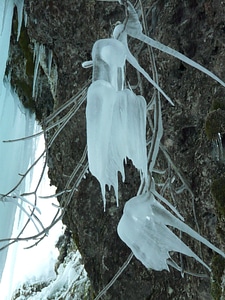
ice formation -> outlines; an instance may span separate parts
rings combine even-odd
[[[92,52],[92,60],[83,64],[84,68],[93,66],[93,81],[88,90],[87,97],[86,119],[87,125],[87,139],[89,168],[92,174],[97,178],[100,183],[105,207],[105,186],[113,187],[118,201],[118,171],[125,179],[124,166],[127,157],[132,160],[135,167],[140,170],[144,177],[145,185],[141,195],[132,198],[125,205],[123,214],[117,228],[119,236],[130,248],[134,254],[146,267],[156,270],[169,270],[168,265],[181,269],[170,257],[170,252],[179,252],[195,259],[204,266],[209,269],[207,265],[183,242],[167,226],[172,227],[186,233],[224,257],[224,253],[183,222],[183,218],[175,208],[163,197],[156,191],[153,178],[150,182],[158,151],[163,131],[161,119],[161,108],[159,102],[158,109],[158,115],[154,117],[157,121],[158,133],[154,132],[155,136],[154,148],[151,157],[146,157],[146,103],[144,98],[136,95],[129,89],[125,88],[125,78],[124,71],[126,60],[147,79],[169,102],[173,104],[169,97],[163,92],[159,86],[139,64],[128,48],[127,39],[128,35],[179,59],[206,74],[224,86],[224,82],[208,70],[180,53],[152,39],[142,33],[142,27],[135,9],[130,2],[126,1],[128,11],[127,18],[124,23],[116,26],[112,38],[99,40],[94,45]],[[177,218],[156,200],[157,199],[165,203],[177,216]],[[119,0],[120,4],[125,3]]]
[[[117,25],[114,31],[114,37],[119,40],[120,40],[125,44],[127,44],[126,40],[128,35],[141,41],[159,50],[177,58],[187,64],[195,68],[204,73],[225,87],[225,82],[223,81],[214,74],[204,67],[177,51],[145,35],[142,31],[142,26],[140,22],[136,10],[130,2],[131,1],[127,1],[128,17],[123,24]],[[143,75],[147,78],[141,70],[139,70]]]
[[[169,270],[168,263],[172,261],[169,252],[172,251],[179,252],[185,255],[192,257],[210,270],[208,266],[186,245],[166,226],[171,226],[189,235],[207,246],[225,258],[225,254],[196,232],[183,222],[174,216],[157,201],[152,193],[147,193],[134,197],[127,202],[126,202],[123,215],[118,225],[118,233],[120,237],[128,246],[132,251],[136,258],[140,260],[145,267],[160,271],[164,269]]]
[[[52,50],[41,44],[35,42],[34,45],[34,65],[35,63],[34,70],[33,83],[32,96],[35,100],[37,98],[39,91],[38,81],[39,77],[40,67],[45,74],[48,80],[49,86],[54,100],[55,98],[56,100],[56,94],[58,77],[58,73],[56,64],[53,63],[53,54]]]
[[[86,117],[87,123],[87,138],[88,152],[89,168],[92,174],[97,178],[100,183],[105,206],[105,185],[113,186],[118,204],[118,171],[122,174],[123,181],[125,179],[124,168],[123,164],[127,157],[132,160],[137,169],[141,170],[145,177],[147,174],[147,165],[146,142],[145,136],[146,128],[146,103],[144,97],[136,96],[130,89],[124,89],[124,69],[126,57],[126,50],[123,44],[117,40],[112,38],[110,39],[104,39],[97,41],[94,45],[92,53],[93,63],[93,82],[88,90],[87,99]]]
[[[18,23],[17,39],[18,42],[20,34],[20,33],[22,25],[23,15],[24,0],[14,0],[15,6],[17,7]]]

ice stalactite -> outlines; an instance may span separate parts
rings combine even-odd
[[[57,67],[55,63],[53,63],[53,53],[51,49],[45,47],[43,44],[35,43],[34,46],[34,65],[35,65],[34,69],[33,86],[32,96],[35,100],[37,98],[39,90],[38,84],[39,68],[41,67],[45,74],[48,80],[49,85],[53,99],[56,99],[56,95],[57,85],[58,76]]]
[[[129,16],[123,24],[118,25],[115,29],[114,35],[120,40],[126,40],[127,35],[139,40],[157,49],[174,57],[195,68],[213,79],[223,86],[225,87],[225,82],[223,81],[210,71],[201,65],[190,59],[186,56],[175,50],[145,35],[142,31],[142,26],[139,20],[138,14],[132,4],[127,0],[127,7]]]
[[[118,171],[122,174],[123,181],[125,179],[124,166],[124,162],[127,158],[131,159],[135,167],[141,171],[147,177],[147,160],[145,135],[146,129],[146,103],[143,97],[135,95],[131,90],[124,88],[124,69],[126,57],[126,50],[123,44],[117,40],[112,38],[97,41],[94,45],[92,53],[93,63],[93,82],[88,90],[86,115],[87,125],[87,136],[88,152],[89,168],[92,174],[97,178],[100,183],[105,207],[106,202],[105,197],[105,186],[113,186],[118,204]]]
[[[210,270],[210,268],[186,245],[166,226],[170,226],[186,233],[198,241],[204,244],[208,247],[222,256],[225,257],[224,253],[183,222],[173,215],[158,202],[156,200],[152,193],[147,193],[131,198],[125,205],[123,215],[118,225],[118,233],[120,237],[130,248],[136,257],[149,269],[149,268],[160,271],[164,269],[169,270],[168,265],[168,260],[171,261],[171,258],[169,252],[175,251],[194,258],[204,266]]]
[[[171,100],[158,85],[158,80],[154,81],[140,65],[129,49],[127,41],[128,36],[138,39],[147,44],[177,58],[204,73],[225,87],[224,82],[208,70],[182,54],[150,38],[142,33],[142,27],[135,9],[129,1],[118,1],[121,5],[123,2],[128,12],[127,17],[123,24],[116,25],[112,39],[103,39],[96,42],[93,47],[92,56],[93,61],[85,63],[84,67],[93,66],[93,81],[88,90],[86,114],[87,128],[87,138],[89,169],[100,183],[105,207],[106,202],[105,195],[105,186],[113,186],[118,204],[118,171],[125,180],[124,163],[127,158],[131,159],[134,165],[143,174],[142,187],[139,194],[125,203],[124,211],[118,226],[118,233],[120,237],[130,248],[135,256],[148,268],[156,270],[169,270],[168,265],[172,266],[182,271],[180,267],[170,258],[170,252],[178,252],[191,257],[210,270],[208,266],[177,236],[173,232],[168,226],[172,227],[186,233],[190,236],[224,257],[224,253],[183,222],[185,221],[174,206],[156,191],[153,175],[155,164],[160,147],[160,143],[163,133],[160,96],[152,102],[154,113],[153,135],[150,142],[151,144],[148,158],[146,152],[146,116],[147,112],[145,99],[141,96],[137,96],[131,90],[126,88],[125,77],[124,73],[126,60],[138,71],[172,104]],[[163,202],[177,217],[170,213],[168,209],[161,205],[156,199]]]
[[[14,2],[17,8],[18,25],[17,38],[17,42],[19,39],[20,33],[22,25],[23,15],[24,0],[15,0],[15,2]]]

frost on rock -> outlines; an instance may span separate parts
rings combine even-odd
[[[87,97],[86,119],[87,121],[87,139],[89,168],[92,174],[97,178],[100,183],[105,206],[105,185],[113,186],[118,204],[118,172],[121,173],[123,180],[125,179],[124,166],[124,162],[127,158],[131,159],[134,165],[137,169],[141,170],[145,177],[147,174],[147,165],[146,142],[145,134],[146,130],[146,103],[144,97],[136,96],[130,89],[124,89],[124,70],[126,55],[126,50],[123,44],[115,39],[98,40],[94,45],[92,53],[93,63],[93,82],[88,90]]]
[[[90,283],[88,279],[87,274],[81,262],[81,257],[79,251],[71,251],[67,256],[64,262],[60,265],[58,269],[58,273],[55,279],[43,282],[42,281],[36,282],[28,282],[24,284],[15,292],[13,299],[22,300],[26,299],[41,300],[46,299],[53,300],[59,299],[72,300],[88,299],[88,296],[90,288]]]
[[[225,258],[225,254],[191,228],[168,211],[158,202],[156,200],[153,194],[149,193],[146,193],[132,198],[125,205],[123,215],[118,225],[118,233],[120,237],[128,246],[132,251],[136,258],[140,260],[145,267],[160,271],[164,269],[169,270],[168,265],[169,264],[180,270],[178,266],[171,258],[169,252],[174,251],[194,258],[204,266],[210,270],[208,266],[186,245],[166,226],[170,226],[188,234]]]

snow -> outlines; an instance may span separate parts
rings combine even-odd
[[[64,261],[59,267],[57,271],[57,275],[54,279],[47,280],[48,286],[43,288],[41,291],[35,292],[31,285],[39,282],[35,281],[28,281],[25,286],[20,286],[20,296],[18,300],[30,299],[35,300],[60,299],[71,300],[71,299],[76,300],[84,299],[88,291],[90,284],[87,278],[87,274],[81,261],[81,254],[77,251],[71,251],[67,256]],[[24,295],[28,294],[31,296],[25,297]]]

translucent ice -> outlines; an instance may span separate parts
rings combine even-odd
[[[130,248],[137,259],[139,259],[145,267],[160,271],[164,269],[169,270],[168,265],[171,260],[169,252],[172,251],[179,252],[185,255],[192,257],[209,269],[209,267],[185,244],[167,227],[168,225],[178,229],[194,238],[221,255],[225,258],[225,254],[205,239],[183,222],[177,218],[168,211],[158,202],[157,202],[152,193],[146,193],[139,196],[137,196],[129,200],[125,205],[123,215],[118,225],[118,233],[120,237]]]
[[[23,17],[23,10],[24,4],[24,0],[14,0],[14,2],[17,8],[18,25],[17,38],[17,42],[19,39],[22,23]]]
[[[130,1],[127,1],[128,13],[128,19],[126,19],[125,23],[117,26],[114,31],[114,37],[118,39],[118,40],[122,40],[126,39],[126,35],[128,34],[130,36],[140,40],[145,43],[166,53],[177,58],[182,61],[199,70],[207,75],[225,87],[225,83],[219,78],[214,74],[208,70],[206,68],[195,62],[179,52],[169,47],[164,45],[159,42],[154,40],[142,33],[142,27],[140,22],[136,11]]]
[[[113,186],[118,204],[118,171],[122,174],[123,181],[125,179],[124,168],[124,161],[128,156],[133,162],[133,164],[147,176],[147,160],[145,135],[146,127],[146,103],[143,97],[137,96],[131,91],[127,89],[120,91],[116,91],[109,82],[102,80],[97,80],[91,84],[88,90],[87,99],[86,117],[87,123],[87,136],[88,154],[89,168],[92,174],[97,178],[100,183],[105,207],[105,185]]]
[[[127,53],[126,47],[118,40],[112,38],[110,39],[103,39],[99,40],[94,44],[92,52],[93,66],[93,82],[88,90],[87,97],[86,119],[87,121],[87,139],[89,168],[92,174],[97,178],[100,183],[105,207],[105,186],[113,187],[116,195],[117,202],[118,204],[118,171],[122,174],[123,181],[125,179],[124,166],[124,161],[128,158],[132,160],[134,165],[137,169],[141,170],[145,177],[147,174],[147,165],[146,142],[145,134],[146,130],[146,103],[144,97],[136,96],[130,89],[124,89],[124,70]]]
[[[93,64],[93,78],[92,76],[93,81],[100,80],[104,80],[108,82],[117,90],[122,90],[124,82],[124,70],[126,55],[126,51],[124,45],[119,41],[115,39],[109,38],[111,39],[101,39],[95,42],[92,52]]]

